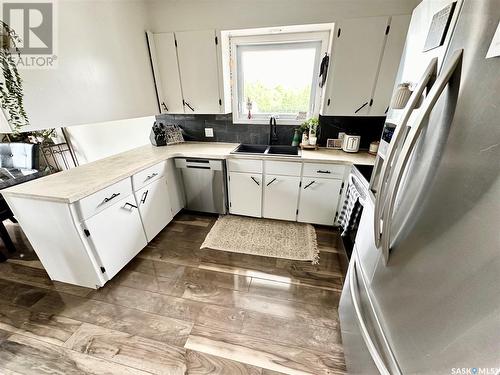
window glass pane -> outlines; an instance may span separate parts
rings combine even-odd
[[[303,43],[272,44],[253,46],[239,46],[240,85],[241,109],[245,112],[247,100],[252,101],[252,111],[253,115],[264,114],[291,114],[295,115],[299,112],[311,112],[316,88],[315,71],[321,43],[317,42]]]

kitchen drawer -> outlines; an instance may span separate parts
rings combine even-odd
[[[234,172],[255,173],[262,173],[262,160],[240,159],[230,159],[227,161],[228,171],[230,172]]]
[[[265,173],[268,174],[277,175],[296,176],[300,176],[302,166],[302,162],[296,162],[274,161],[267,160],[263,163],[265,163]]]
[[[102,211],[102,210],[111,206],[118,201],[123,199],[132,194],[131,178],[126,178],[93,194],[86,197],[75,203],[76,208],[79,213],[82,220],[84,220]]]
[[[165,166],[167,162],[163,161],[141,171],[132,176],[132,185],[135,192],[140,189],[146,185],[164,176],[165,172]]]
[[[311,177],[332,178],[343,179],[345,174],[346,166],[342,164],[333,164],[311,163],[304,163],[303,170],[303,177]]]

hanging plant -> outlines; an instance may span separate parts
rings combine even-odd
[[[21,127],[29,124],[28,116],[24,110],[22,80],[18,71],[17,66],[12,55],[12,50],[20,57],[20,51],[16,44],[21,42],[21,39],[10,26],[0,20],[1,33],[0,34],[1,39],[0,58],[0,63],[3,74],[0,78],[0,100],[1,106],[9,124],[14,132],[18,132]]]

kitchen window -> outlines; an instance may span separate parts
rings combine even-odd
[[[271,116],[276,116],[278,124],[299,124],[309,117],[318,117],[322,91],[319,85],[319,72],[322,59],[328,49],[329,31],[315,32],[245,36],[231,38],[233,97],[233,123],[244,123],[267,124]]]

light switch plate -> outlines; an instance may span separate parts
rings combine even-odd
[[[214,135],[213,128],[205,128],[205,137],[214,137]]]

